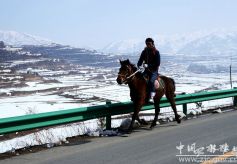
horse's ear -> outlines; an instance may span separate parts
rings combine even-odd
[[[119,61],[122,66],[122,62],[121,59],[117,60]]]
[[[130,63],[129,59],[128,59],[124,61],[126,64],[130,64]]]

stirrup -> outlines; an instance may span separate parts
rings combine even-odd
[[[150,103],[154,103],[154,99],[153,99],[156,94],[156,92],[151,92],[150,95],[149,101]]]
[[[154,99],[152,98],[150,98],[149,101],[149,103],[154,103]]]

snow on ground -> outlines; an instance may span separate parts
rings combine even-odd
[[[44,84],[40,82],[36,82],[37,81],[33,82],[27,82],[25,83],[29,86],[18,88],[8,88],[0,89],[0,93],[5,93],[3,92],[7,93],[13,91],[37,91],[49,89],[53,88],[57,88],[69,86],[70,85],[66,85],[62,83],[52,83]]]
[[[129,89],[128,86],[111,85],[107,85],[109,86],[105,86],[96,88],[82,90],[81,93],[89,95],[93,95],[104,98],[105,99],[111,100],[113,102],[119,102],[130,101]]]
[[[70,98],[66,99],[63,97],[57,95],[53,95],[35,94],[36,95],[32,95],[17,97],[11,97],[0,99],[1,108],[0,106],[1,113],[0,118],[10,117],[23,115],[30,114],[40,113],[52,111],[62,110],[76,108],[90,106],[90,103],[86,104],[81,104],[73,102]]]
[[[36,63],[40,61],[46,61],[51,59],[46,58],[42,58],[40,59],[32,59],[24,60],[20,61],[22,60],[13,61],[11,65],[9,66],[11,67],[22,64],[31,63]]]
[[[5,141],[0,142],[0,153],[9,152],[13,152],[18,149],[31,146],[47,144],[46,146],[50,148],[51,147],[55,144],[60,144],[60,142],[66,142],[66,138],[69,137],[87,134],[98,129],[98,126],[95,120],[91,120],[85,122],[70,124],[72,125],[65,125],[54,128],[47,129],[20,137],[19,137]]]
[[[106,100],[112,101],[112,103],[130,101],[129,90],[128,86],[115,84],[116,75],[111,74],[110,70],[105,69],[101,70],[86,69],[80,71],[80,74],[72,75],[67,75],[67,71],[50,72],[49,70],[37,71],[42,75],[49,76],[48,79],[56,79],[62,83],[51,83],[27,82],[28,87],[16,88],[9,88],[1,89],[0,92],[21,91],[30,91],[43,90],[53,88],[58,88],[72,86],[78,86],[69,90],[61,91],[64,93],[58,94],[52,94],[52,92],[47,92],[24,95],[4,97],[0,98],[0,118],[10,117],[15,116],[61,110],[97,105],[105,104]],[[86,134],[99,136],[101,133],[101,128],[98,119],[92,120],[47,129],[27,135],[9,140],[0,142],[0,153],[9,152],[7,151],[13,152],[17,149],[42,144],[47,144],[48,147],[52,147],[55,143],[67,142],[65,138],[69,137]],[[169,76],[174,78],[176,82],[176,87],[177,93],[183,93],[181,92],[192,93],[210,88],[207,90],[218,89],[230,89],[229,78],[227,74],[198,74],[186,73],[178,75],[171,72]],[[232,98],[203,102],[199,108],[196,104],[188,104],[188,113],[199,114],[203,111],[213,107],[217,107],[232,103]],[[174,116],[171,107],[161,108],[161,114],[158,119],[167,119],[172,121]],[[117,116],[112,116],[112,127],[119,127],[124,119],[116,119]],[[146,120],[152,120],[154,116],[141,116]],[[177,106],[177,107],[180,114],[182,114],[182,105]],[[142,113],[154,113],[154,110],[140,112]],[[62,76],[49,77],[57,74]],[[233,86],[237,86],[235,82]],[[232,76],[235,77],[236,73]]]

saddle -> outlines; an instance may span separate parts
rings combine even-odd
[[[157,80],[155,80],[154,85],[156,90],[164,89],[165,88],[165,84],[163,80],[159,75]]]
[[[165,84],[163,80],[159,75],[157,79],[158,80],[155,80],[154,84],[153,84],[155,88],[156,91],[160,91],[164,89],[165,88]],[[149,103],[150,96],[149,81],[149,76],[145,75],[143,75],[143,77],[146,81],[147,86],[146,89],[147,87],[146,93],[147,91],[147,95],[145,101],[147,103]]]
[[[156,90],[164,89],[165,85],[164,81],[163,80],[159,75],[157,79],[158,80],[155,80],[154,84],[152,85],[154,85]],[[143,77],[145,80],[147,85],[149,85],[149,76],[144,74],[143,73]]]

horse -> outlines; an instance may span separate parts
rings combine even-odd
[[[148,99],[149,99],[147,92],[148,87],[147,82],[147,81],[144,77],[141,71],[139,71],[135,65],[131,63],[130,62],[128,58],[127,60],[121,61],[120,59],[120,64],[121,66],[119,70],[118,75],[116,80],[119,85],[124,84],[128,84],[130,91],[130,96],[134,106],[134,111],[132,116],[132,120],[128,129],[128,131],[132,131],[133,125],[135,120],[137,120],[140,124],[144,125],[148,125],[146,121],[144,120],[140,120],[138,115],[142,107],[142,106],[146,104]],[[153,98],[155,109],[155,115],[150,127],[151,129],[156,126],[157,119],[160,112],[160,101],[163,95],[165,95],[170,103],[172,108],[175,115],[175,120],[176,120],[178,124],[182,122],[181,121],[180,117],[177,112],[175,101],[175,83],[173,79],[168,77],[159,75],[159,83],[163,85],[158,88],[156,86],[156,93],[154,97]],[[158,78],[155,82],[156,83],[158,82]]]

